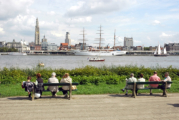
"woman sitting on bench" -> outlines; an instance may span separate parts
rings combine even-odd
[[[72,83],[72,79],[70,77],[68,73],[65,73],[63,77],[60,82],[61,83]],[[66,95],[63,97],[67,98],[68,96],[68,94],[69,86],[63,86],[58,89],[61,90],[62,90],[63,94],[64,95]]]
[[[25,91],[27,91],[30,99],[31,96],[31,93],[34,87],[34,86],[33,82],[29,81],[31,80],[31,77],[29,75],[27,78],[27,81],[23,83],[22,84],[25,89]]]
[[[48,86],[48,88],[51,92],[52,93],[52,97],[56,97],[57,95],[56,94],[58,91],[58,86]],[[56,73],[54,72],[53,71],[51,78],[48,79],[48,83],[59,83],[59,81],[56,77]]]

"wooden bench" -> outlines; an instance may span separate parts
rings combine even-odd
[[[173,83],[168,81],[166,82],[130,82],[126,83],[129,85],[133,85],[133,89],[130,89],[128,90],[132,90],[132,95],[135,99],[136,97],[136,90],[143,90],[149,89],[151,91],[153,89],[162,89],[160,88],[149,88],[151,87],[147,88],[139,89],[137,87],[137,85],[141,85],[144,84],[142,85],[149,84],[164,84],[165,85],[165,89],[162,91],[165,93],[165,97],[167,97],[167,93],[166,89],[170,89],[171,88],[167,88],[167,84],[171,84]]]
[[[72,85],[76,85],[76,86],[80,84],[75,82],[73,83],[44,83],[43,86],[69,86],[70,89],[68,90],[66,91],[69,91],[69,101],[71,99],[72,95],[72,91],[76,91],[77,90],[72,90],[71,87],[72,89]],[[32,102],[34,100],[35,94],[35,89],[33,89],[32,96]],[[46,92],[48,91],[51,92],[49,90],[46,90],[42,92]]]

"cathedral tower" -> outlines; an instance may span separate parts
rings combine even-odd
[[[35,33],[35,45],[40,45],[41,44],[40,39],[40,33],[39,26],[38,17],[36,20]]]

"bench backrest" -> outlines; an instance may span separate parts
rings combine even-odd
[[[157,82],[153,81],[151,82],[136,82],[136,84],[162,84],[166,82]],[[129,82],[126,84],[131,85],[135,84],[133,83],[135,82]],[[172,84],[172,82],[168,81],[167,80],[167,84]]]
[[[45,83],[42,85],[47,86],[69,86],[71,84],[69,83]],[[79,83],[75,82],[73,82],[72,85],[79,85]]]

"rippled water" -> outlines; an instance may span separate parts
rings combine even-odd
[[[116,65],[114,66],[122,65],[120,66],[131,65],[135,65],[140,66],[142,65],[146,67],[157,67],[155,66],[167,67],[171,65],[174,67],[179,68],[179,56],[158,57],[150,56],[117,56],[107,57],[103,57],[101,58],[105,58],[105,62],[90,62],[87,60],[88,56],[17,56],[1,55],[0,58],[0,68],[6,67],[11,68],[9,67],[27,68],[31,68],[36,67],[39,62],[43,62],[45,65],[45,67],[58,68],[62,68],[71,69],[76,68],[83,67],[87,65],[97,66],[99,67],[104,65],[107,66]]]

